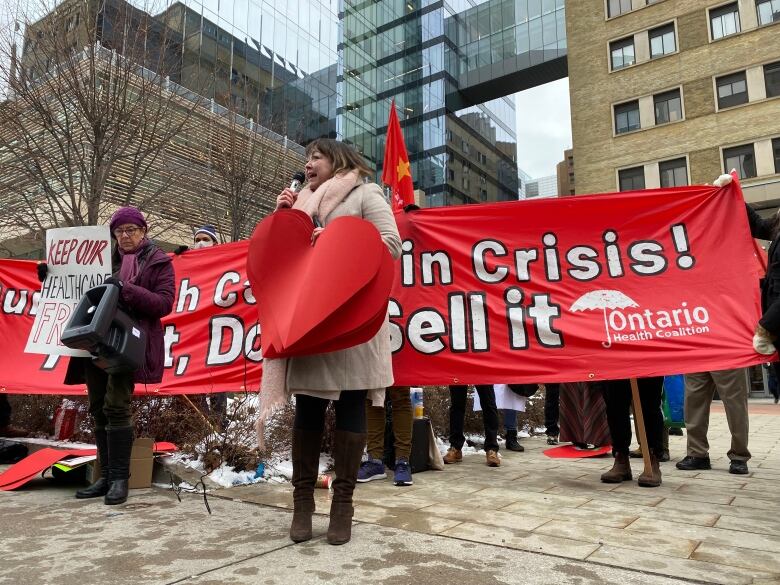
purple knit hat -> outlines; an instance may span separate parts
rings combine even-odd
[[[114,229],[118,226],[126,224],[132,224],[144,228],[148,228],[145,218],[141,211],[134,207],[129,206],[120,208],[112,215],[110,222],[110,229],[113,235]]]

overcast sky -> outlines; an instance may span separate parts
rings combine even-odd
[[[557,163],[563,160],[563,151],[572,146],[568,78],[557,81],[516,94],[518,157],[518,166],[534,179],[555,174]]]

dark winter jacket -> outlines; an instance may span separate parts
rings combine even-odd
[[[776,335],[780,334],[780,249],[778,249],[778,242],[780,238],[776,237],[775,230],[775,219],[763,219],[750,205],[746,205],[751,234],[755,238],[772,241],[768,251],[767,273],[761,284],[762,304],[762,310],[763,316],[758,323],[768,331]]]
[[[140,383],[159,383],[162,379],[164,364],[164,337],[161,319],[172,311],[175,292],[175,276],[171,260],[166,253],[150,243],[140,254],[139,259],[140,272],[133,283],[126,282],[122,288],[121,299],[123,307],[131,317],[137,320],[139,326],[147,335],[146,357],[144,366],[135,372],[134,381]],[[81,384],[85,383],[83,358],[71,358],[64,384]],[[120,263],[115,263],[115,277]]]

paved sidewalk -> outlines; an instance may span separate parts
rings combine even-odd
[[[541,453],[548,447],[542,438],[524,439],[525,453],[503,453],[501,468],[486,468],[483,455],[465,455],[463,463],[447,466],[446,471],[415,474],[413,487],[399,488],[386,481],[376,481],[357,487],[356,521],[481,543],[658,574],[723,584],[780,583],[780,407],[765,401],[751,401],[750,430],[750,475],[744,476],[729,475],[727,453],[730,437],[722,405],[714,402],[709,433],[713,470],[700,472],[682,472],[673,465],[685,455],[685,437],[669,437],[673,462],[662,464],[663,484],[660,488],[639,488],[635,481],[616,485],[600,483],[599,475],[613,464],[610,458],[552,460]],[[278,507],[291,507],[289,491],[282,488],[272,491],[243,487],[230,490],[230,496]],[[319,493],[318,509],[328,511],[327,491]],[[632,460],[635,479],[642,470],[642,460]]]
[[[426,585],[518,583],[555,585],[714,583],[780,583],[780,406],[751,403],[751,475],[735,476],[727,474],[728,433],[723,409],[715,408],[710,429],[713,471],[685,474],[664,463],[664,485],[656,489],[637,488],[636,484],[602,485],[597,476],[611,464],[608,459],[550,460],[541,453],[546,447],[542,438],[523,440],[527,452],[505,454],[501,468],[486,468],[482,455],[471,455],[443,472],[417,473],[413,487],[398,488],[385,481],[358,486],[353,542],[337,548],[324,542],[327,516],[315,517],[315,540],[296,545],[288,541],[290,486],[257,485],[215,491],[208,497],[214,515],[207,515],[201,497],[185,493],[180,504],[169,490],[135,490],[126,506],[106,507],[99,501],[75,501],[71,489],[53,488],[40,481],[21,491],[0,493],[0,585],[181,583],[203,585],[253,583],[385,583],[392,585],[422,582]],[[684,456],[684,438],[671,437],[674,460]],[[329,491],[317,490],[319,511],[327,512]]]

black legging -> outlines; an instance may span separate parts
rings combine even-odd
[[[628,454],[632,433],[629,409],[632,401],[632,393],[629,379],[605,381],[603,387],[607,418],[612,440],[613,453]],[[663,451],[663,426],[662,401],[663,377],[652,377],[637,379],[647,439],[650,450],[659,457]]]
[[[333,401],[336,419],[336,430],[340,430],[355,433],[366,433],[366,406],[367,390],[351,390],[341,392],[339,399]],[[329,400],[310,396],[303,394],[297,394],[294,427],[299,430],[322,432],[324,430],[325,414]]]

